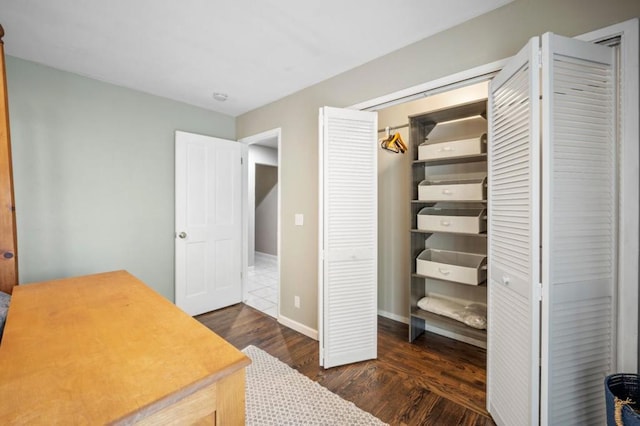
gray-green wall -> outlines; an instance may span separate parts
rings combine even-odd
[[[282,128],[281,151],[282,243],[281,252],[281,300],[280,311],[282,315],[312,329],[317,329],[318,179],[318,108],[324,105],[345,107],[508,57],[516,53],[530,37],[550,31],[569,36],[574,36],[629,19],[640,16],[640,0],[516,0],[510,4],[416,43],[237,118],[237,137],[245,137],[278,127]],[[379,259],[379,270],[399,270],[408,266],[409,259],[397,257]],[[305,213],[305,226],[296,228],[293,220],[295,213]],[[295,308],[293,301],[296,294],[301,300],[301,308]],[[406,315],[404,310],[390,313],[400,316]],[[407,302],[393,303],[397,306],[407,306]],[[399,267],[388,262],[401,262]],[[380,281],[379,286],[390,285]]]
[[[572,36],[640,16],[640,0],[517,0],[512,3],[237,118],[227,116],[74,75],[8,56],[7,63],[18,229],[19,261],[21,283],[116,269],[127,269],[173,300],[174,155],[173,132],[177,129],[226,138],[245,137],[278,127],[282,127],[281,154],[282,235],[281,260],[281,314],[312,329],[317,329],[317,185],[317,115],[320,105],[344,107],[513,55],[531,36],[550,31]],[[381,270],[400,270],[408,259],[380,258]],[[294,213],[305,214],[304,227],[294,226]],[[293,296],[300,296],[301,308],[294,308]],[[407,305],[396,300],[395,306]],[[390,312],[402,316],[404,312]]]
[[[7,71],[16,202],[20,283],[25,283],[96,272],[125,269],[140,278],[170,300],[174,300],[174,130],[182,130],[235,140],[235,120],[231,117],[57,70],[8,56]]]

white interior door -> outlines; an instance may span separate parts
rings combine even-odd
[[[241,254],[242,245],[241,211],[242,145],[237,142],[195,134],[176,131],[176,177],[176,263],[175,304],[193,316],[240,302],[242,297],[241,274],[242,269]]]
[[[540,189],[540,115],[539,98],[540,88],[538,60],[539,40],[536,36],[519,52],[491,82],[489,96],[488,213],[488,328],[487,365],[487,408],[498,425],[537,425],[539,412],[539,339],[540,227],[539,223]]]
[[[541,424],[560,424],[601,425],[605,423],[604,377],[614,371],[615,326],[616,322],[615,289],[617,278],[617,152],[614,123],[615,77],[613,49],[552,34],[542,36],[542,121],[543,125],[542,234],[542,281]]]
[[[376,358],[377,354],[377,122],[377,113],[324,107],[320,111],[320,165],[319,256],[320,317],[319,326],[320,350],[320,364],[326,368]]]

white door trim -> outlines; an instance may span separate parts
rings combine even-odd
[[[237,141],[245,145],[245,152],[248,152],[248,146],[267,139],[276,138],[278,155],[277,159],[278,163],[278,169],[277,176],[278,180],[277,197],[277,248],[278,292],[277,317],[280,318],[280,304],[281,260],[282,256],[281,231],[282,227],[281,214],[282,210],[281,206],[282,202],[281,192],[282,184],[282,173],[281,169],[282,161],[281,138],[281,128],[276,128],[240,139]],[[243,168],[242,199],[243,207],[242,228],[243,232],[242,241],[242,273],[243,295],[243,302],[248,298],[246,280],[248,272],[248,215],[248,159],[245,154]]]
[[[347,107],[349,109],[375,111],[395,105],[403,103],[453,89],[451,86],[455,86],[460,87],[488,80],[501,70],[510,58],[506,58],[443,77],[389,94]]]
[[[640,111],[639,89],[640,85],[639,68],[639,22],[636,18],[575,37],[581,40],[597,43],[617,36],[621,38],[620,50],[621,70],[621,82],[624,89],[621,94],[622,108],[623,113],[620,117],[620,155],[622,171],[620,178],[620,193],[624,194],[620,199],[619,247],[618,261],[627,267],[619,270],[617,300],[619,312],[618,320],[617,371],[634,372],[640,371],[640,360],[638,356],[639,345],[638,336],[639,316],[638,312],[639,298],[638,279],[639,281],[638,258],[640,242],[638,238],[639,232],[639,216],[640,194],[638,187],[640,180],[638,161],[640,157],[640,148],[638,144],[640,137],[639,121]]]

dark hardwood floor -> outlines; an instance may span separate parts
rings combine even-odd
[[[202,323],[241,350],[250,344],[259,347],[323,386],[391,425],[494,425],[485,408],[486,354],[484,350],[430,333],[425,333],[413,343],[408,343],[408,326],[379,316],[378,339],[378,359],[325,370],[318,365],[318,342],[279,324],[276,320],[243,304],[239,304],[195,317]]]

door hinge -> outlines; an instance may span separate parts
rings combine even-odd
[[[538,68],[542,68],[543,61],[542,58],[542,53],[541,49],[539,49],[537,55]]]
[[[537,287],[538,296],[538,300],[541,301],[542,299],[542,283],[540,282]]]
[[[240,162],[242,166],[243,163],[243,157],[240,157]]]

